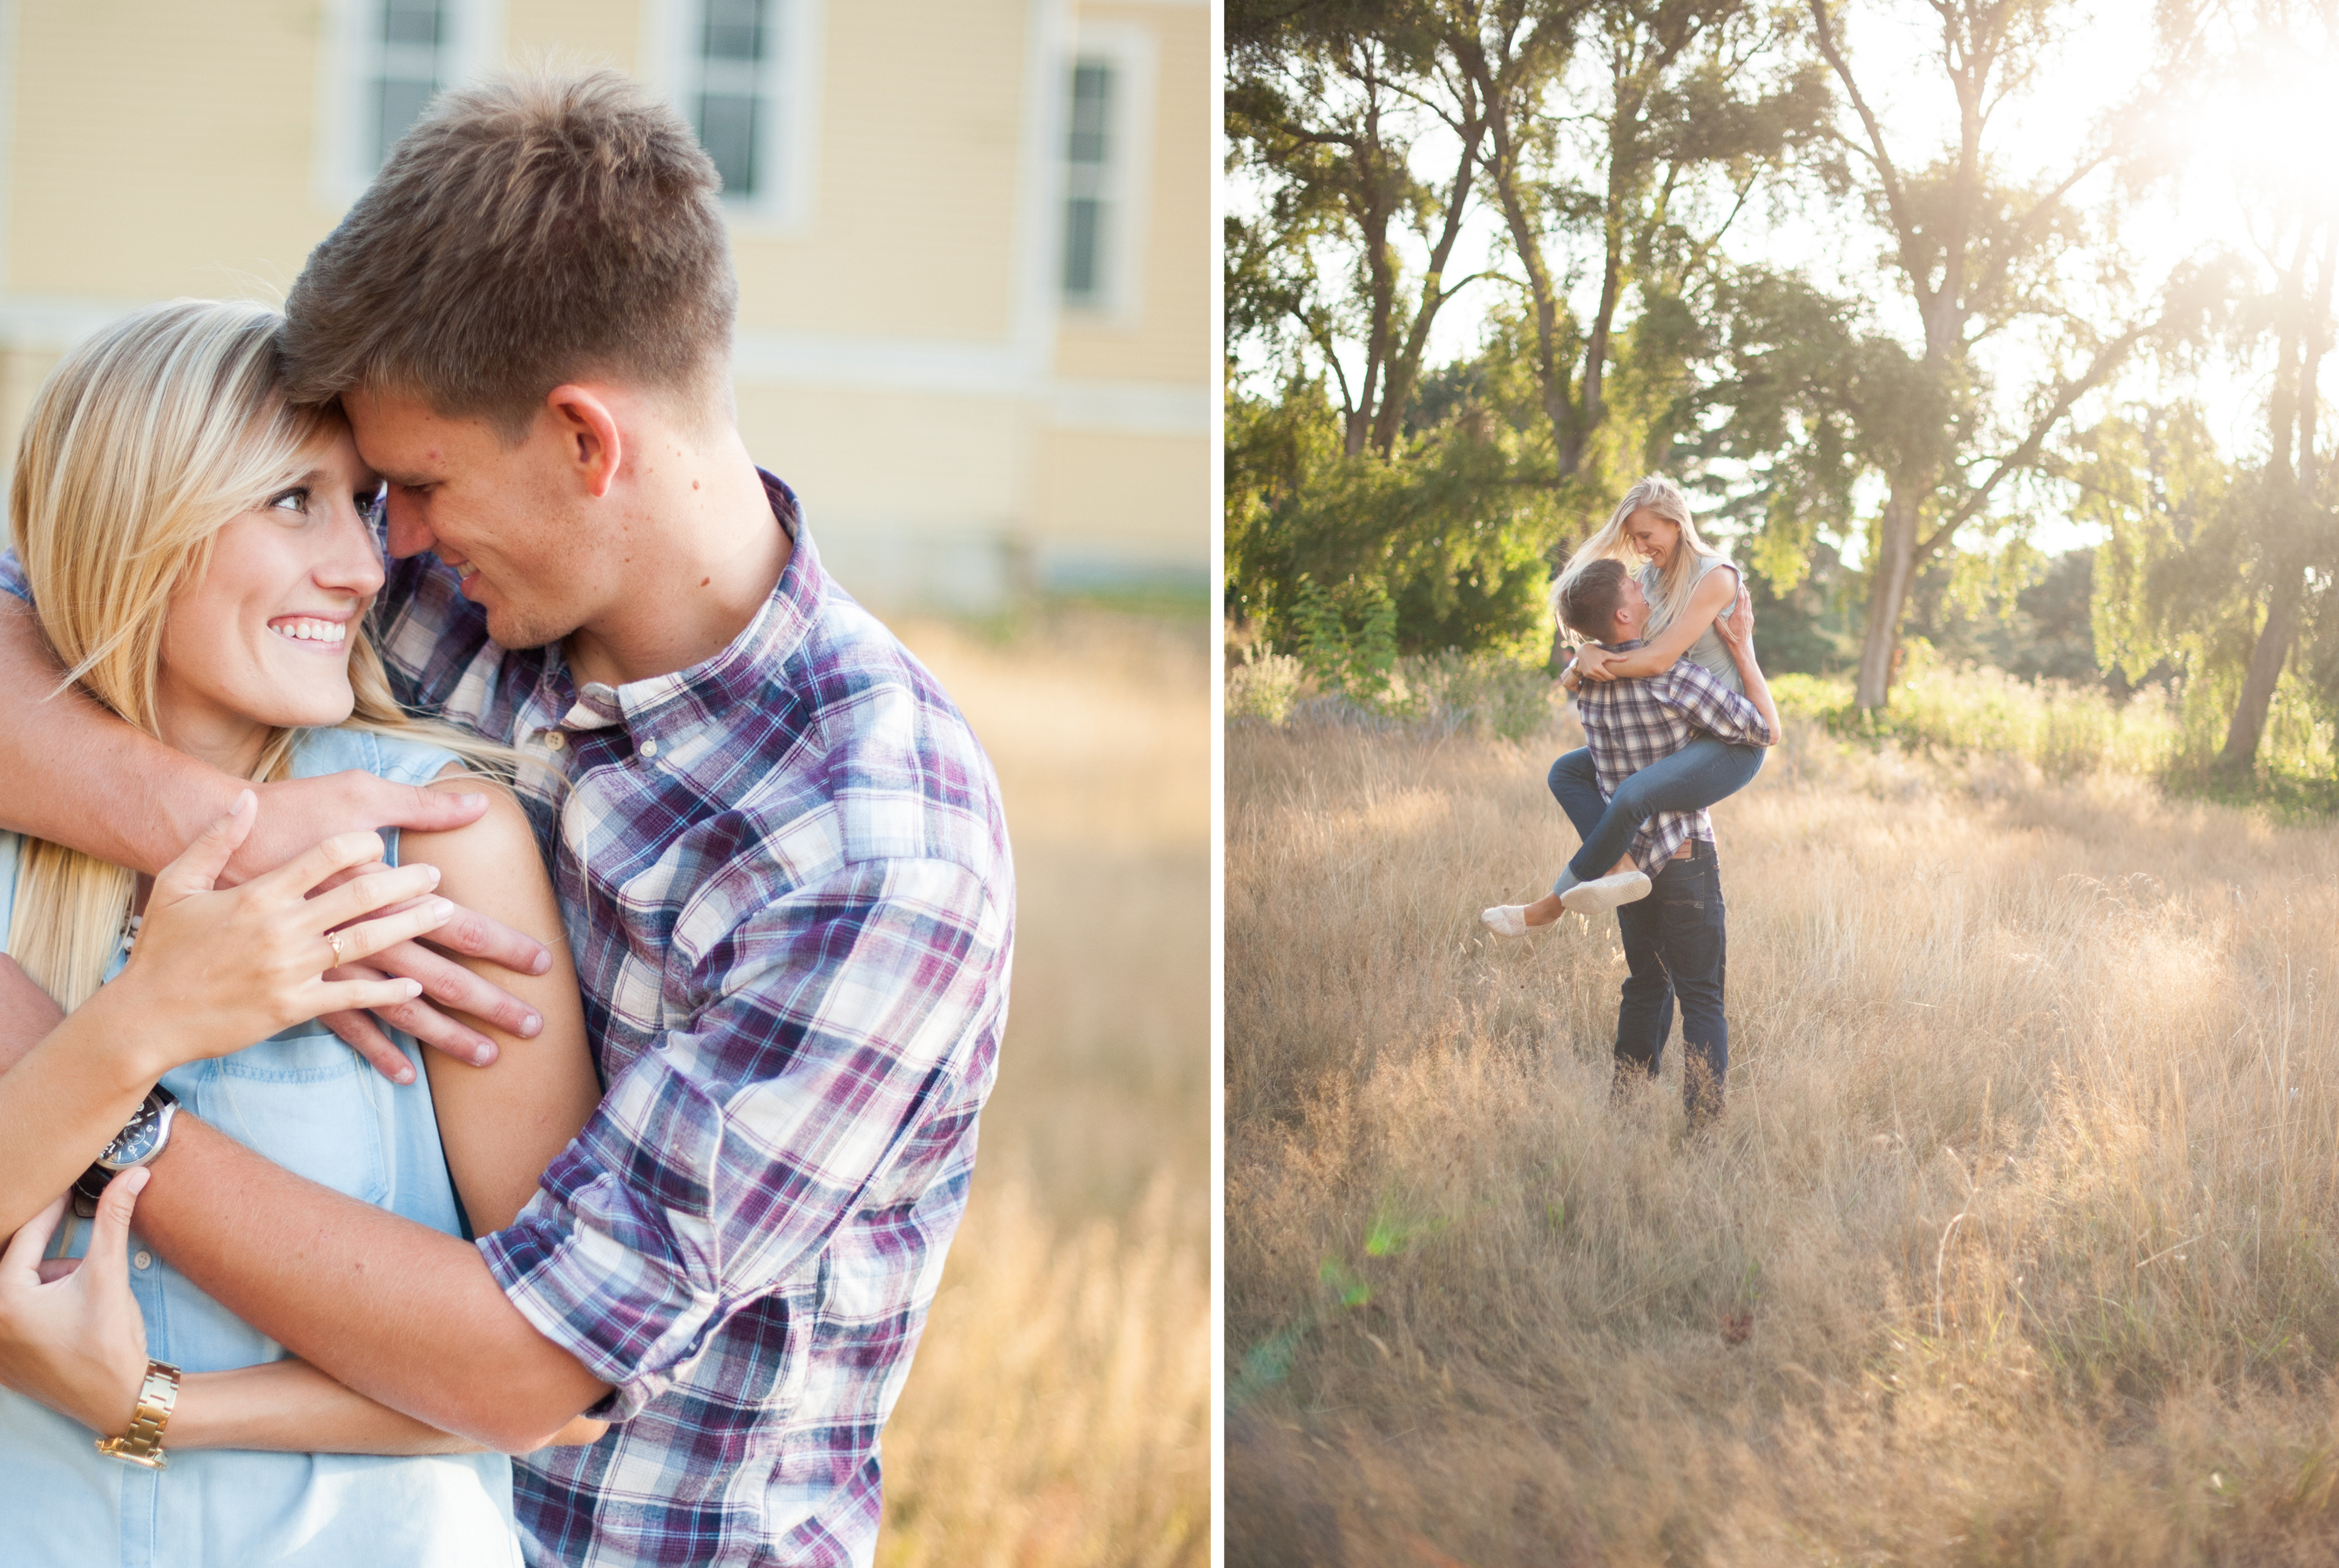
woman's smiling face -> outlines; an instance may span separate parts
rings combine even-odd
[[[1678,525],[1644,507],[1632,513],[1623,525],[1624,535],[1644,559],[1660,569],[1668,566],[1682,532]]]
[[[158,685],[158,716],[168,742],[227,771],[246,772],[271,728],[336,725],[350,716],[354,700],[348,673],[349,633],[383,581],[383,567],[360,508],[377,488],[345,428],[335,425],[333,439],[311,449],[302,472],[219,531],[206,573],[173,597],[164,626]]]

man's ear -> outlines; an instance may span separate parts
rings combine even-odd
[[[565,383],[548,393],[545,407],[564,443],[566,460],[594,498],[607,498],[624,459],[624,437],[608,401],[590,387]]]

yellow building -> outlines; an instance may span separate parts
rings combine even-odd
[[[801,494],[825,559],[845,585],[873,604],[990,610],[1027,591],[1205,591],[1209,547],[1210,35],[1206,0],[0,0],[0,409],[8,458],[29,392],[65,345],[129,307],[176,295],[278,298],[377,166],[382,151],[435,91],[509,63],[541,58],[617,64],[666,94],[692,120],[724,173],[742,295],[736,364],[740,421],[751,450]]]

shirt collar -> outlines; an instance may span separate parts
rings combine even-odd
[[[573,701],[560,721],[566,727],[587,729],[623,725],[636,742],[673,735],[713,720],[732,705],[756,698],[804,642],[828,587],[794,493],[782,480],[759,468],[757,471],[776,522],[792,541],[791,556],[770,596],[745,628],[724,649],[696,666],[612,687],[597,682],[575,686]],[[561,685],[571,684],[557,645],[549,650]]]

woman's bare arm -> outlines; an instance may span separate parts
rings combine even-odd
[[[1749,700],[1753,704],[1768,729],[1771,745],[1778,744],[1782,737],[1782,728],[1775,701],[1758,662],[1753,643],[1753,614],[1751,602],[1742,596],[1731,615],[1716,621],[1717,633],[1732,657]]]
[[[1575,666],[1584,677],[1601,680],[1645,677],[1667,671],[1707,627],[1730,609],[1742,590],[1737,568],[1725,563],[1726,578],[1721,570],[1711,572],[1698,584],[1688,608],[1669,626],[1640,647],[1620,655],[1611,655],[1593,644],[1579,652]]]
[[[533,937],[554,955],[550,970],[538,976],[505,976],[503,983],[543,1018],[541,1032],[526,1040],[483,1019],[464,1020],[493,1039],[499,1050],[493,1066],[476,1068],[433,1050],[424,1056],[449,1169],[476,1233],[484,1234],[508,1225],[534,1192],[547,1165],[576,1136],[598,1104],[601,1091],[589,1052],[577,978],[567,945],[556,897],[523,809],[506,793],[491,790],[489,808],[478,822],[448,832],[403,834],[400,859],[406,863],[427,863],[439,869],[439,894]],[[450,769],[435,789],[478,790],[479,782]]]
[[[538,939],[553,953],[553,967],[541,976],[507,978],[505,983],[544,1018],[542,1031],[527,1040],[478,1019],[466,1020],[493,1038],[500,1050],[493,1066],[478,1069],[434,1050],[424,1057],[449,1170],[475,1230],[481,1234],[508,1225],[535,1190],[545,1168],[585,1124],[601,1095],[587,1042],[581,1004],[556,900],[525,814],[511,796],[491,790],[489,807],[478,822],[446,833],[402,834],[400,860],[439,867],[440,893]],[[482,1452],[479,1446],[361,1396],[303,1361],[289,1361],[187,1379],[166,1442],[174,1446],[377,1454]],[[607,1425],[579,1415],[549,1440],[552,1447],[591,1444]],[[451,768],[436,788],[477,790],[478,783]]]
[[[479,1453],[483,1445],[440,1431],[352,1392],[304,1361],[288,1359],[224,1372],[187,1374],[164,1435],[166,1449],[232,1448],[279,1452],[306,1452],[388,1455]],[[607,1424],[579,1416],[556,1435],[547,1446],[583,1445],[598,1440]]]

